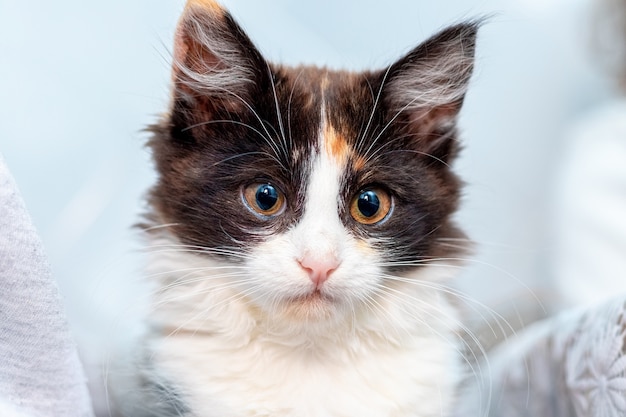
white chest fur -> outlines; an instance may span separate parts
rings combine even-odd
[[[344,345],[330,346],[319,351],[314,347],[279,346],[261,338],[239,348],[226,348],[212,338],[195,335],[181,335],[161,340],[155,359],[163,376],[177,385],[176,389],[182,393],[182,400],[192,416],[249,417],[253,416],[292,417],[322,417],[443,416],[450,405],[457,371],[453,347],[433,338],[416,339],[412,345],[405,348],[393,347],[382,347],[376,351],[366,346],[355,346],[349,353]]]

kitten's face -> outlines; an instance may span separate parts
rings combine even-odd
[[[381,296],[389,295],[391,282],[419,270],[430,260],[451,254],[440,242],[459,235],[449,220],[458,203],[459,182],[448,166],[457,151],[455,121],[472,69],[476,24],[458,25],[439,34],[384,71],[354,74],[307,67],[285,68],[268,64],[229,15],[212,1],[190,1],[178,28],[175,51],[173,106],[167,118],[157,127],[151,143],[160,177],[151,199],[157,221],[174,224],[173,233],[182,243],[202,248],[205,256],[214,262],[239,268],[233,283],[239,294],[264,313],[302,320],[337,318],[375,305]]]

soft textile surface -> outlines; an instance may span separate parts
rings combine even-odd
[[[491,377],[485,375],[480,386],[475,386],[465,393],[458,416],[527,417],[605,417],[626,415],[626,322],[625,311],[626,303],[623,297],[585,310],[571,311],[529,327],[517,337],[509,340],[490,355],[488,364],[491,369]],[[481,368],[486,369],[486,362]]]
[[[75,346],[71,339],[57,288],[53,281],[42,246],[14,183],[0,155],[0,417],[35,417],[39,416],[80,417],[93,416],[82,369]]]
[[[626,96],[596,109],[580,119],[563,140],[568,146],[554,163],[562,165],[555,185],[555,203],[553,221],[555,244],[551,261],[559,293],[568,304],[575,305],[603,300],[626,291],[626,159]]]

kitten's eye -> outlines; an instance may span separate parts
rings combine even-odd
[[[243,190],[243,195],[248,207],[257,213],[266,216],[272,216],[280,214],[285,204],[285,200],[283,195],[274,185],[267,183],[256,183],[248,186]]]
[[[386,191],[377,187],[369,188],[361,191],[354,197],[350,207],[350,212],[352,216],[357,222],[368,225],[377,223],[385,219],[391,209],[392,204],[391,197]]]

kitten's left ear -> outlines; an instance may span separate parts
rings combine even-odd
[[[429,142],[431,147],[435,147],[440,138],[449,137],[455,125],[457,116],[461,108],[474,67],[474,58],[477,32],[481,22],[474,21],[456,25],[443,30],[420,45],[379,75],[383,88],[384,100],[393,118],[396,114],[402,121],[407,122],[411,133]]]

